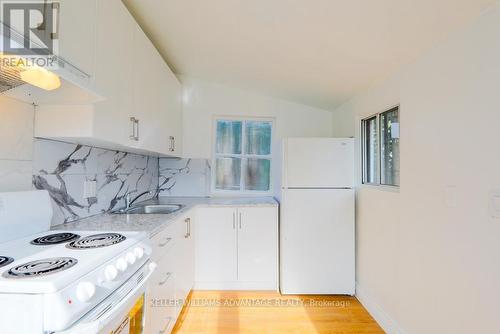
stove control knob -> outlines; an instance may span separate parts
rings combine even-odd
[[[116,263],[116,268],[117,266],[118,270],[123,272],[127,269],[128,265],[127,261],[123,258],[119,258]]]
[[[144,255],[144,249],[141,247],[137,247],[134,249],[134,253],[137,258],[137,259],[141,259]]]
[[[133,265],[136,261],[136,254],[135,256],[133,252],[128,252],[125,257],[126,261],[131,265]]]
[[[106,281],[111,282],[109,281],[113,281],[116,279],[118,275],[118,271],[116,267],[112,265],[108,265],[104,270],[104,274]]]
[[[80,302],[88,302],[95,294],[96,289],[94,284],[90,282],[80,282],[77,286],[76,290],[76,294],[77,298]]]

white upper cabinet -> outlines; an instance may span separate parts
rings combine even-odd
[[[94,73],[95,51],[96,44],[95,43],[96,33],[95,29],[96,23],[96,0],[59,0],[59,11],[57,15],[59,22],[57,22],[57,36],[59,43],[58,55],[80,70],[92,77]],[[97,1],[98,3],[104,1]]]
[[[61,35],[60,48],[61,57],[90,74],[95,89],[104,99],[98,102],[86,104],[75,102],[62,105],[46,104],[38,106],[35,127],[35,136],[138,153],[166,156],[181,156],[182,123],[181,84],[120,0],[93,1],[89,4],[86,0],[63,0],[60,10]],[[91,26],[87,32],[82,27]]]
[[[109,0],[107,1],[98,1],[97,5],[96,28],[97,33],[96,40],[96,65],[95,84],[96,88],[106,99],[95,104],[93,137],[125,146],[131,146],[134,142],[131,138],[131,129],[130,118],[134,114],[132,88],[133,74],[130,69],[133,59],[130,49],[132,45],[130,41],[135,27],[128,11],[118,0]]]
[[[162,75],[165,75],[164,70],[165,64],[155,48],[138,25],[134,27],[132,54],[133,52],[133,82],[134,116],[137,120],[137,130],[138,134],[137,147],[144,148],[168,154],[168,145],[166,133],[166,128],[168,120],[166,106],[161,104],[164,87],[161,86],[161,81]]]
[[[175,75],[166,64],[161,77],[161,85],[163,93],[161,96],[162,100],[161,105],[166,106],[165,112],[168,120],[166,128],[166,132],[169,148],[168,146],[169,155],[177,156],[181,156],[182,152],[183,119],[182,116],[182,86]]]

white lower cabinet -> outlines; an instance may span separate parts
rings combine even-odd
[[[175,247],[173,252],[176,260],[176,296],[177,300],[182,302],[177,304],[176,313],[178,315],[182,309],[183,303],[185,301],[194,285],[194,267],[195,261],[194,246],[195,248],[192,230],[193,219],[190,217],[186,217],[181,221],[185,228],[179,247]]]
[[[152,238],[153,248],[153,253],[152,260],[158,265],[148,284],[146,300],[147,304],[146,310],[145,333],[152,334],[167,334],[171,332],[182,309],[183,303],[188,296],[193,286],[194,278],[194,260],[193,219],[189,216],[184,216],[174,222]]]
[[[277,256],[278,248],[277,224],[278,220],[277,209],[269,206],[264,208],[238,208],[238,259],[238,280],[244,282],[271,282],[275,284],[277,282],[278,264]]]
[[[198,208],[196,216],[195,259],[195,289],[248,290],[278,290],[278,208],[273,206],[265,207],[258,207],[218,207]]]
[[[197,221],[199,220],[201,224],[196,224],[195,271],[195,280],[198,282],[213,283],[224,282],[230,282],[237,281],[237,238],[236,223],[235,221],[236,209],[232,208],[201,208],[197,209]]]
[[[151,238],[153,248],[152,261],[158,265],[148,284],[146,295],[145,334],[170,334],[178,318],[184,303],[193,287],[200,289],[243,290],[278,290],[278,208],[274,206],[258,206],[256,207],[218,207],[198,208],[181,217]]]

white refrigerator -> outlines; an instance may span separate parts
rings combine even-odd
[[[354,179],[354,140],[350,138],[288,138],[283,140],[283,172],[280,221],[280,289],[282,294],[331,294],[354,295],[355,291],[355,200]]]

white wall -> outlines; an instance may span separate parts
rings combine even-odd
[[[273,165],[272,170],[274,181],[273,187],[275,195],[279,195],[281,173],[280,158],[281,138],[294,136],[315,137],[326,137],[332,135],[332,112],[269,97],[264,96],[216,84],[208,83],[187,77],[181,77],[184,89],[184,121],[183,156],[189,158],[211,159],[213,131],[213,121],[216,116],[268,117],[275,119],[275,128],[273,144]]]
[[[359,141],[359,119],[401,103],[401,187],[399,193],[371,187],[361,187],[358,194],[357,211],[357,276],[359,297],[386,326],[387,332],[415,333],[500,333],[500,319],[497,314],[500,302],[500,219],[492,218],[489,209],[489,195],[492,190],[500,190],[500,6],[499,4],[468,28],[452,36],[445,42],[386,82],[355,98],[337,110],[334,115],[334,135],[355,134]],[[340,130],[335,123],[347,125]]]
[[[13,191],[30,190],[32,181],[32,163],[33,141],[33,125],[34,109],[32,105],[20,102],[0,95],[0,192],[7,191]]]

